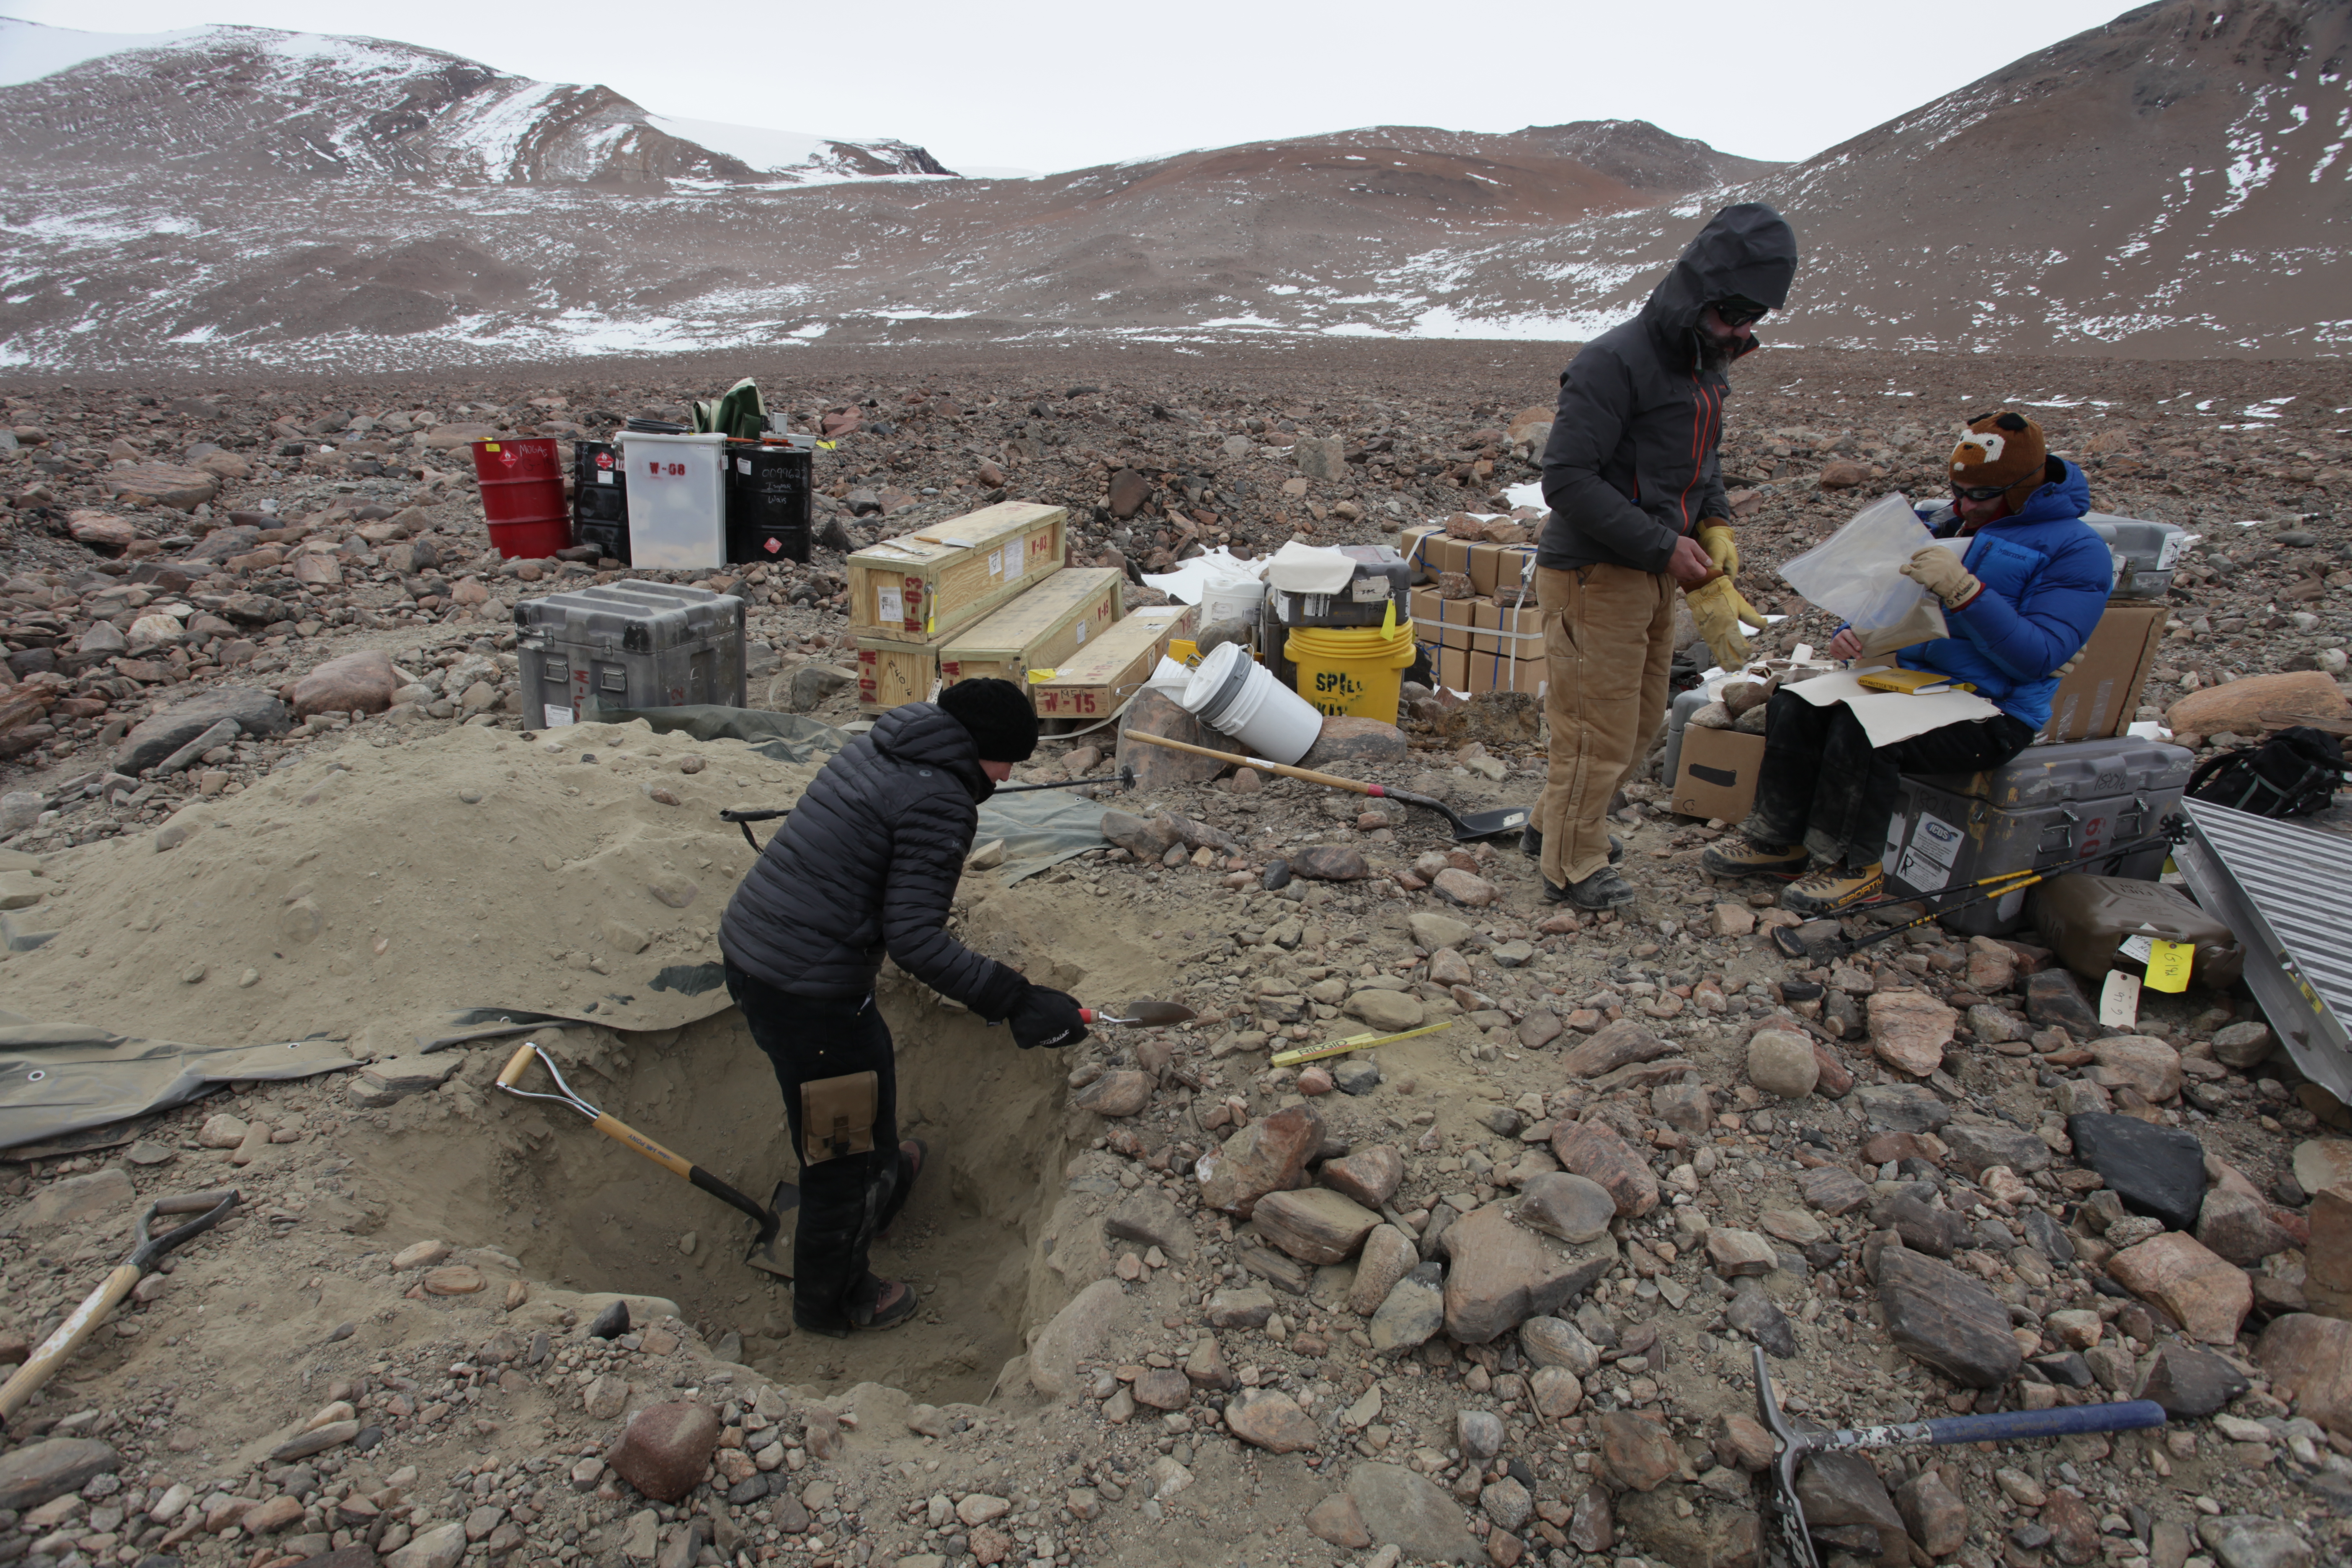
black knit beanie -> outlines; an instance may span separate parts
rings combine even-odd
[[[999,678],[963,680],[943,689],[938,704],[971,734],[982,762],[1024,763],[1036,749],[1040,730],[1032,704],[1018,686]]]

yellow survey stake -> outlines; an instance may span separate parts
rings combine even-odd
[[[1268,1059],[1272,1067],[1286,1067],[1324,1058],[1418,1036],[1451,1026],[1449,1022],[1427,1025],[1413,1029],[1388,1035],[1365,1034],[1319,1045],[1275,1054]]]

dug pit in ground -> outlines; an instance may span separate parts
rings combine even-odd
[[[1066,1293],[1031,1249],[1075,1138],[1055,1057],[1013,1050],[1004,1031],[898,987],[883,1002],[898,1049],[900,1134],[929,1144],[928,1165],[905,1212],[876,1248],[874,1268],[916,1287],[922,1310],[899,1331],[838,1341],[792,1333],[789,1285],[745,1264],[753,1222],[613,1141],[564,1105],[506,1096],[490,1082],[506,1051],[486,1050],[467,1060],[457,1093],[419,1097],[374,1113],[343,1136],[343,1149],[381,1195],[388,1235],[459,1237],[511,1255],[526,1276],[578,1290],[626,1292],[669,1299],[730,1359],[791,1384],[887,1383],[937,1403],[985,1401],[1031,1321],[1057,1310]],[[593,1029],[546,1030],[534,1037],[582,1097],[744,1190],[765,1196],[775,1181],[797,1176],[772,1068],[732,1010],[676,1032],[626,1037]],[[791,1214],[776,1250],[789,1266]]]

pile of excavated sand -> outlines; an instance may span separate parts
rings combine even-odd
[[[566,728],[535,737],[474,726],[404,742],[358,732],[333,752],[314,752],[239,794],[191,804],[156,830],[71,850],[50,860],[62,932],[46,946],[0,963],[0,987],[14,1012],[193,1043],[261,1042],[328,1035],[363,1057],[413,1051],[415,1035],[443,1033],[455,1008],[523,1008],[634,1029],[674,1028],[728,1005],[718,970],[717,923],[752,853],[720,808],[793,805],[817,765],[772,762],[739,741],[698,742],[637,723]]]

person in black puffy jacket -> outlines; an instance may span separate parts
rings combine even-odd
[[[885,953],[909,974],[990,1022],[1007,1021],[1020,1047],[1075,1045],[1087,1035],[1077,1003],[961,945],[944,927],[977,825],[977,806],[1035,749],[1039,728],[1026,696],[1009,681],[982,679],[948,687],[938,701],[895,708],[825,764],[739,887],[719,924],[726,981],[755,1042],[773,1063],[803,1173],[794,1250],[794,1322],[834,1336],[902,1321],[917,1306],[908,1284],[876,1279],[867,1268],[871,1243],[903,1207],[924,1159],[921,1144],[897,1137],[893,1041],[874,1001],[873,984]]]

